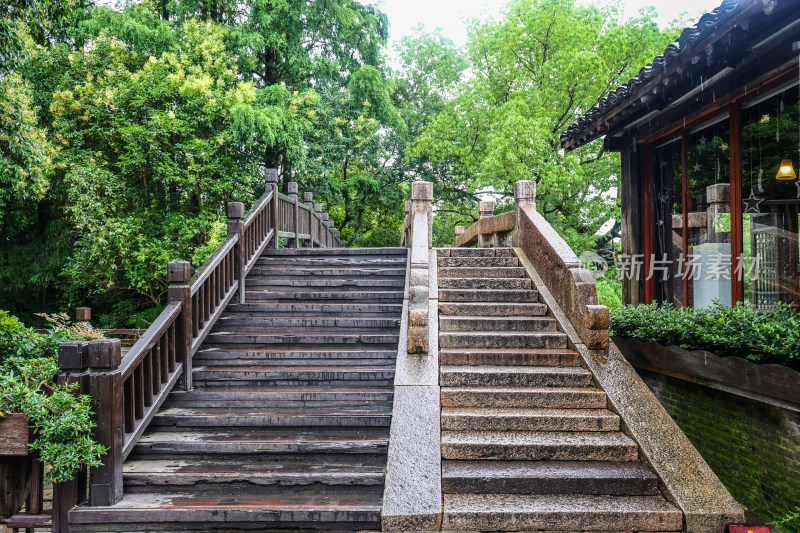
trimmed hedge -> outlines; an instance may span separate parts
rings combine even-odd
[[[610,330],[613,336],[632,337],[665,345],[676,345],[689,350],[706,350],[721,356],[739,356],[758,363],[779,363],[800,369],[800,316],[787,304],[781,304],[772,312],[757,312],[749,304],[738,304],[730,308],[716,302],[712,307],[677,309],[668,304],[630,305],[611,310]]]

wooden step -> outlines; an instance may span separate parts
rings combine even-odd
[[[193,373],[193,380],[197,386],[235,386],[240,383],[248,386],[255,384],[279,386],[290,386],[302,384],[319,385],[337,383],[349,386],[361,384],[372,386],[376,384],[392,385],[394,377],[394,369],[389,367],[371,367],[363,366],[352,368],[346,368],[334,366],[296,367],[289,366],[285,367],[273,366],[269,367],[251,366],[240,366],[205,366],[195,367]]]
[[[217,387],[209,389],[197,387],[190,391],[173,391],[166,400],[163,409],[174,407],[206,408],[211,407],[252,408],[290,407],[297,408],[301,406],[317,407],[324,406],[330,407],[369,406],[391,412],[393,392],[392,386],[348,388],[335,385],[324,387],[274,387],[264,386],[252,388],[242,387]]]
[[[356,358],[363,361],[374,360],[382,360],[388,363],[396,358],[397,350],[370,350],[353,347],[349,349],[329,349],[305,350],[277,348],[273,349],[256,349],[248,350],[224,349],[209,346],[198,350],[194,357],[194,361],[207,361],[211,360],[220,362],[225,360],[238,361],[263,361],[293,360],[330,361],[338,359],[351,359]]]
[[[155,426],[188,427],[218,427],[222,428],[245,427],[280,427],[284,426],[309,427],[390,427],[391,409],[378,409],[374,406],[359,406],[337,407],[325,406],[311,407],[301,405],[297,407],[264,408],[196,407],[176,407],[162,408],[154,417],[151,424]]]
[[[261,258],[267,258],[271,259],[275,258],[296,257],[344,257],[398,256],[405,258],[408,252],[407,248],[403,247],[375,247],[371,248],[357,247],[342,247],[338,248],[287,248],[267,249],[262,253]]]
[[[444,498],[444,509],[442,530],[463,531],[646,531],[681,531],[683,527],[683,514],[660,496],[609,496],[561,495],[481,494],[446,494]]]
[[[451,461],[442,461],[442,490],[446,493],[501,494],[573,494],[596,495],[659,495],[658,477],[637,461],[618,462],[614,461]]]
[[[265,277],[272,278],[280,277],[287,279],[297,278],[301,279],[310,277],[319,278],[364,277],[384,279],[399,277],[404,279],[406,275],[406,268],[374,267],[363,267],[355,265],[349,267],[318,267],[314,266],[302,267],[281,268],[266,266],[253,268],[247,278]]]
[[[365,303],[342,303],[308,302],[300,301],[283,303],[267,302],[230,303],[225,311],[225,315],[244,314],[251,316],[269,316],[273,314],[284,315],[290,314],[294,316],[298,314],[316,316],[329,316],[337,314],[346,315],[358,314],[360,316],[375,316],[379,313],[387,313],[400,317],[402,310],[402,298],[399,302]]]
[[[404,278],[385,279],[369,278],[346,278],[342,277],[332,278],[313,277],[297,279],[292,278],[259,276],[248,276],[246,283],[247,290],[256,290],[262,288],[266,290],[293,290],[297,288],[312,288],[322,290],[371,290],[394,289],[403,289],[405,282]]]
[[[368,302],[385,301],[403,301],[403,291],[391,290],[378,291],[346,290],[324,291],[315,288],[307,290],[246,290],[246,300],[255,301],[274,301],[282,303],[290,303],[300,301],[327,301],[333,303]]]

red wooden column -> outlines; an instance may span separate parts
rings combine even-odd
[[[684,130],[681,143],[682,178],[682,218],[683,222],[682,241],[682,254],[683,254],[681,270],[683,273],[682,285],[683,283],[683,303],[684,307],[689,307],[689,302],[688,248],[689,236],[691,231],[688,221],[688,214],[691,207],[691,196],[688,184],[688,161],[687,148],[689,141],[689,135],[687,130]]]
[[[736,272],[736,267],[742,256],[743,242],[741,185],[741,153],[740,104],[735,101],[730,104],[729,116],[730,138],[730,181],[731,245],[731,267],[732,301],[734,305],[743,300],[743,284]]]
[[[652,147],[649,146],[644,148],[642,157],[643,201],[643,245],[644,263],[642,267],[641,275],[644,280],[644,303],[652,303],[654,298],[654,281],[651,276],[648,280],[653,254],[653,233],[654,235],[653,220]]]

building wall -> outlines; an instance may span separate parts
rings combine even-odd
[[[644,381],[737,501],[769,522],[786,521],[772,530],[800,533],[800,414],[747,398],[659,374],[639,371]]]

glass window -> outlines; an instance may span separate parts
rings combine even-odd
[[[800,273],[798,235],[800,196],[800,181],[793,176],[800,168],[800,107],[797,83],[774,94],[763,96],[742,106],[742,198],[743,252],[736,269],[742,280],[744,300],[750,302],[758,309],[766,310],[774,308],[778,302],[790,303],[796,307],[800,304]],[[782,166],[787,168],[778,176]]]
[[[726,116],[711,123],[699,126],[689,133],[687,149],[687,196],[690,200],[687,229],[688,242],[687,265],[689,280],[687,284],[687,304],[695,307],[706,307],[717,301],[729,306],[732,304],[731,271],[730,160],[729,133],[729,121]]]
[[[654,241],[654,256],[651,269],[654,280],[655,296],[658,301],[670,302],[681,308],[684,304],[684,273],[682,187],[683,176],[682,153],[682,139],[678,138],[656,148],[654,152],[654,165],[653,177],[655,230]]]

